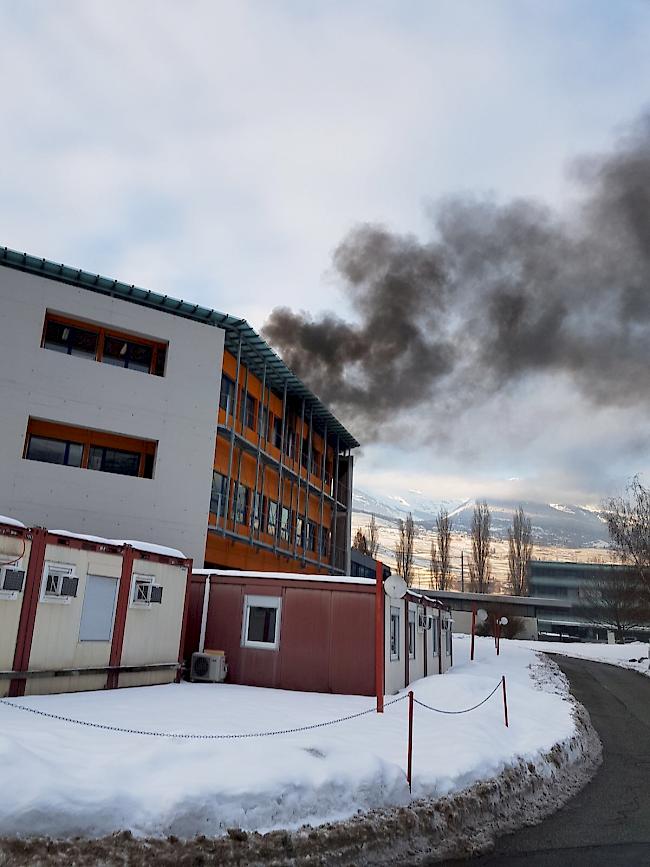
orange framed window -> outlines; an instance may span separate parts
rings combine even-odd
[[[25,459],[110,473],[145,478],[153,478],[157,442],[149,440],[144,440],[113,433],[97,431],[49,421],[29,418],[23,455]]]
[[[41,347],[69,355],[86,358],[119,367],[136,370],[158,376],[164,376],[167,351],[167,344],[120,332],[98,325],[83,322],[47,312],[45,317]]]

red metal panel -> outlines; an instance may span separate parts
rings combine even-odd
[[[244,683],[239,677],[240,665],[240,644],[243,589],[242,585],[221,585],[213,582],[210,589],[208,614],[206,627],[205,650],[225,650],[229,669],[228,681],[235,683]]]
[[[375,660],[374,656],[375,602],[374,595],[351,592],[338,592],[332,594],[331,609],[332,613],[330,655],[330,688],[333,693],[367,695],[372,697],[375,693]]]
[[[46,530],[36,528],[31,531],[31,545],[29,561],[27,568],[17,635],[13,666],[13,671],[24,671],[28,669],[35,621],[46,550]],[[12,697],[24,695],[26,679],[14,679],[10,682],[9,695]]]
[[[109,662],[109,666],[120,666],[122,653],[129,599],[134,556],[134,551],[130,546],[125,545],[122,554],[122,567],[120,579]],[[110,689],[117,688],[119,684],[119,672],[113,671],[108,674],[106,688]]]
[[[296,589],[292,587],[287,587],[283,598],[281,618],[280,669],[279,686],[284,689],[324,692],[330,692],[330,674],[329,669],[331,614],[331,601],[333,594],[325,590]]]
[[[184,658],[189,661],[193,652],[198,651],[199,645],[203,605],[205,585],[205,576],[193,577],[189,584],[189,600],[183,650]]]

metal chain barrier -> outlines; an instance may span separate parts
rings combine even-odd
[[[339,718],[332,720],[289,729],[247,733],[219,734],[198,734],[172,733],[132,729],[75,719],[47,712],[11,702],[5,699],[0,699],[0,703],[9,707],[47,718],[82,726],[120,733],[156,737],[189,740],[216,740],[257,738],[303,732],[334,725],[358,718],[377,711],[375,707]],[[384,708],[409,698],[407,694],[386,703]]]
[[[469,708],[458,710],[445,710],[433,707],[422,702],[416,698],[414,698],[414,703],[431,711],[438,713],[452,715],[462,714],[470,712],[478,708],[487,702],[497,691],[502,685],[502,681],[499,681],[495,688],[491,691],[489,695],[477,704]]]

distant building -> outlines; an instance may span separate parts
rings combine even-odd
[[[351,560],[350,575],[354,577],[372,578],[376,578],[376,572],[377,560],[353,547],[351,548]],[[383,574],[385,579],[391,575],[391,569],[387,565],[383,564]]]
[[[530,560],[528,574],[529,592],[531,596],[578,601],[581,597],[581,589],[591,580],[615,570],[626,572],[630,570],[625,566],[597,563],[577,563],[573,562]]]

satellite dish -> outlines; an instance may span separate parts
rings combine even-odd
[[[509,622],[507,617],[503,616],[504,617],[501,617],[499,621],[500,625],[504,626],[508,624],[508,622]]]
[[[396,574],[392,574],[384,581],[384,592],[392,599],[402,599],[406,594],[408,588],[406,583],[402,577]]]
[[[482,623],[486,621],[488,617],[488,614],[486,610],[481,608],[482,609],[478,609],[476,616],[479,623]]]

